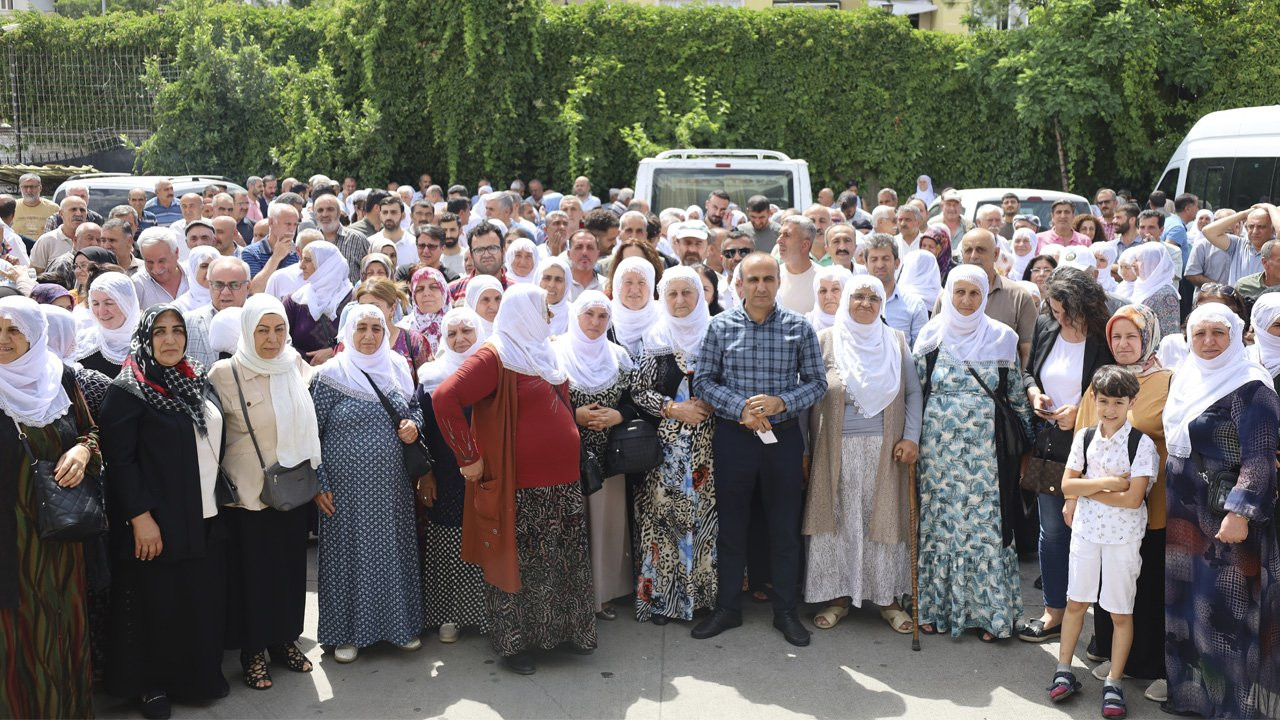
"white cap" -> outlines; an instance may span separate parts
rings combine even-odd
[[[673,223],[668,229],[669,238],[673,240],[684,237],[695,237],[705,240],[708,238],[708,230],[706,225],[700,220]]]

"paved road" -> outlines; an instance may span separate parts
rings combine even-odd
[[[873,610],[855,611],[831,631],[816,631],[810,648],[793,648],[771,627],[769,607],[747,603],[745,626],[704,642],[689,638],[689,625],[673,622],[663,628],[626,619],[600,623],[600,646],[594,655],[584,657],[554,653],[541,656],[535,676],[515,676],[497,664],[485,638],[465,635],[456,645],[442,645],[429,633],[420,651],[408,654],[386,644],[364,650],[355,664],[339,665],[315,645],[316,611],[314,552],[303,648],[317,665],[312,675],[295,675],[273,665],[275,688],[263,692],[244,687],[235,652],[227,653],[224,667],[232,689],[229,697],[209,706],[175,706],[174,718],[624,718],[628,720],[667,718],[934,718],[954,720],[989,718],[1099,718],[1101,686],[1077,659],[1084,690],[1061,706],[1051,706],[1044,691],[1054,667],[1057,644],[1033,645],[1013,640],[987,646],[968,634],[957,640],[925,636],[921,653],[910,651],[910,636],[894,634]],[[1167,717],[1141,696],[1146,682],[1126,682],[1131,718]],[[99,717],[139,717],[127,703],[99,696],[97,706]],[[1040,595],[1030,584],[1039,572],[1034,563],[1023,563],[1024,597],[1033,613]]]

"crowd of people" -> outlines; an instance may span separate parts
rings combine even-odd
[[[1086,215],[1060,200],[1046,219],[1021,211],[1017,195],[973,209],[923,175],[907,201],[883,188],[869,212],[853,188],[798,209],[715,190],[689,208],[650,208],[626,188],[597,199],[584,176],[563,196],[533,180],[499,191],[432,184],[357,190],[356,180],[249,178],[244,191],[216,185],[176,199],[169,181],[136,190],[103,218],[88,210],[89,188],[72,183],[59,206],[41,198],[41,179],[24,175],[17,198],[0,195],[0,410],[0,607],[0,717],[90,717],[94,687],[137,701],[145,718],[169,717],[172,703],[225,697],[224,651],[236,649],[247,688],[271,689],[273,666],[304,674],[314,667],[296,643],[303,630],[308,542],[318,544],[318,642],[342,664],[377,642],[416,651],[428,630],[449,644],[465,633],[484,634],[509,671],[534,674],[539,652],[592,653],[599,622],[689,623],[692,637],[705,640],[742,625],[744,599],[772,603],[774,626],[789,644],[807,646],[811,627],[827,631],[867,602],[894,632],[1061,643],[1045,701],[1060,702],[1083,690],[1072,663],[1090,605],[1102,717],[1125,717],[1124,677],[1150,681],[1143,694],[1176,714],[1280,719],[1280,559],[1275,522],[1280,359],[1280,209],[1270,204],[1211,212],[1190,195],[1149,197],[1147,210],[1108,189]],[[107,532],[74,543],[46,537],[41,483],[71,490],[89,478],[103,490]],[[1038,557],[1044,613],[1023,618],[1019,558]]]

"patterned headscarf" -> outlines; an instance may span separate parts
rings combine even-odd
[[[1115,322],[1120,319],[1128,320],[1136,326],[1141,336],[1141,354],[1137,364],[1124,366],[1138,375],[1144,375],[1160,368],[1160,363],[1156,355],[1162,336],[1158,318],[1152,309],[1142,304],[1129,304],[1118,309],[1108,321],[1106,327],[1107,338],[1109,338]]]
[[[128,357],[124,360],[121,372],[112,382],[154,407],[185,414],[190,418],[201,436],[207,433],[203,394],[207,374],[198,363],[185,355],[177,365],[169,367],[161,365],[155,356],[152,332],[160,316],[170,311],[179,319],[185,331],[185,323],[177,306],[171,303],[161,303],[145,309],[134,333]]]
[[[952,266],[952,247],[950,230],[944,225],[931,225],[922,235],[930,236],[941,249],[936,258],[939,270],[940,282],[945,285],[950,270]]]
[[[30,297],[39,304],[46,305],[51,305],[58,299],[62,297],[67,297],[71,299],[73,309],[75,305],[75,296],[62,286],[55,283],[39,283],[33,288]]]
[[[443,330],[442,322],[448,310],[447,295],[447,284],[443,275],[439,270],[429,267],[422,267],[412,274],[411,285],[411,295],[412,313],[407,319],[408,328],[422,334],[429,346],[430,355],[434,356],[439,346]],[[440,289],[441,299],[440,309],[433,313],[421,313],[418,309],[416,299],[417,289],[432,280]]]

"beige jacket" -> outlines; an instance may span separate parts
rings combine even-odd
[[[226,433],[226,445],[222,466],[237,487],[240,502],[232,506],[254,511],[267,508],[260,498],[264,480],[263,465],[269,467],[276,462],[276,419],[270,395],[270,377],[247,369],[237,363],[236,369],[240,376],[246,405],[262,456],[261,465],[248,432],[231,368],[232,358],[215,362],[208,376],[222,403]],[[312,368],[299,358],[298,365],[304,384],[309,380]]]
[[[841,452],[846,389],[834,358],[833,328],[818,332],[828,386],[825,396],[810,411],[811,467],[802,527],[803,534],[810,535],[835,532],[842,468]],[[909,507],[907,466],[892,460],[893,447],[902,439],[905,425],[905,379],[902,379],[896,399],[884,410],[884,436],[876,477],[871,520],[867,536],[874,541],[888,544],[906,542],[909,523]],[[907,354],[905,335],[895,330],[901,352]]]

